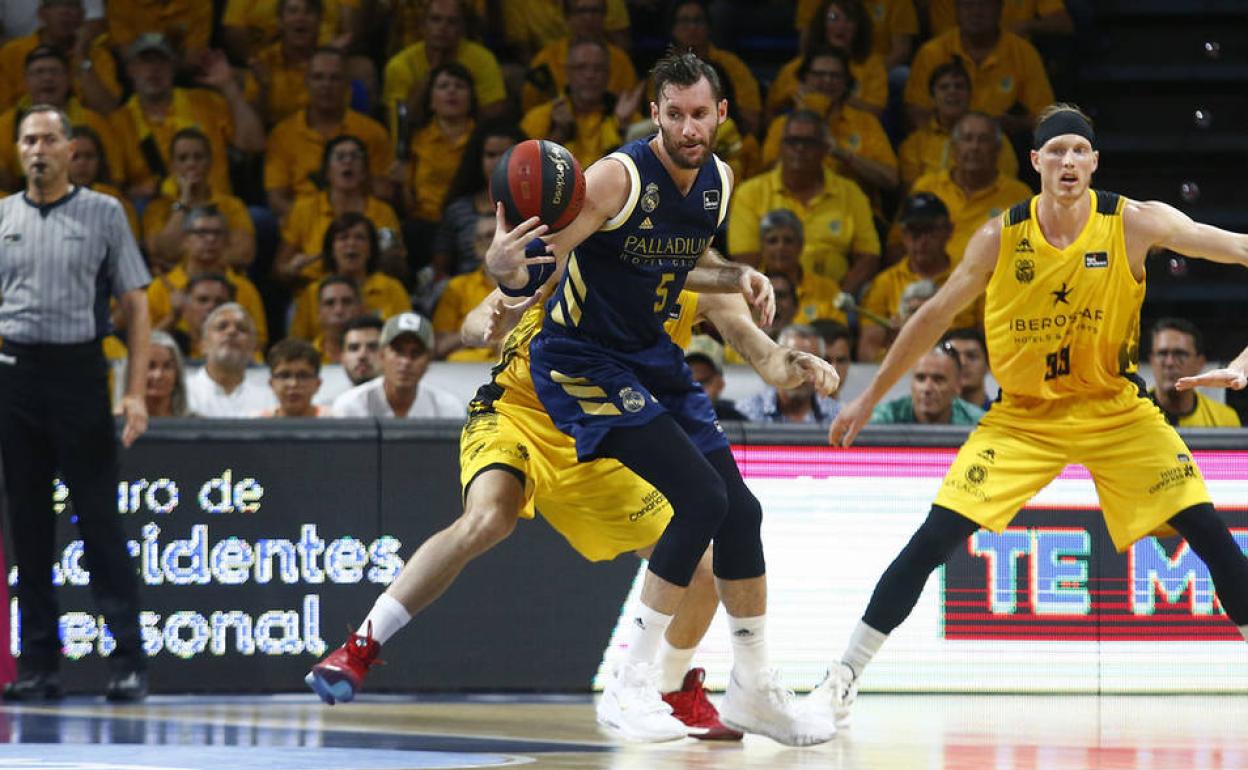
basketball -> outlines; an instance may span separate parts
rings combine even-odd
[[[585,180],[578,163],[567,148],[553,141],[532,139],[515,145],[506,151],[493,172],[490,184],[491,197],[495,203],[503,202],[507,222],[512,228],[528,218],[536,216],[553,231],[558,231],[572,222],[579,213],[583,204],[585,191]]]

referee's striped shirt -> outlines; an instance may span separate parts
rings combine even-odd
[[[111,197],[75,185],[67,195],[48,206],[35,203],[24,193],[0,199],[0,338],[26,344],[75,344],[100,339],[111,331],[110,298],[147,285],[151,279],[120,203]]]

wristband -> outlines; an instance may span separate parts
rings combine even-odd
[[[527,264],[528,281],[524,286],[517,288],[511,288],[499,283],[498,287],[501,293],[510,297],[530,297],[554,274],[556,263]],[[546,255],[547,244],[540,238],[534,238],[525,246],[525,256],[531,258]]]

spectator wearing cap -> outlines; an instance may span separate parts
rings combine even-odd
[[[912,373],[911,394],[877,405],[869,421],[874,424],[976,425],[984,413],[982,409],[959,398],[961,378],[961,363],[957,351],[951,344],[943,343],[920,358]]]
[[[857,185],[823,165],[828,151],[829,130],[818,114],[800,109],[787,116],[781,141],[780,163],[772,170],[742,182],[732,196],[727,244],[734,259],[757,267],[761,263],[760,222],[769,211],[782,208],[792,210],[802,222],[806,236],[801,256],[802,267],[807,271],[838,282],[845,291],[855,293],[879,269],[880,243],[873,221],[870,201]]]
[[[952,262],[947,251],[952,228],[948,210],[940,198],[929,192],[919,192],[908,196],[903,203],[899,218],[904,254],[902,259],[876,276],[866,294],[862,306],[873,315],[894,321],[888,327],[864,313],[860,318],[858,360],[866,362],[881,360],[900,326],[899,309],[902,295],[907,286],[925,279],[942,286],[952,271]],[[957,327],[974,326],[978,324],[980,303],[960,312],[953,323]]]
[[[148,299],[153,327],[164,331],[188,333],[189,329],[182,323],[181,314],[186,302],[185,292],[190,279],[205,272],[223,274],[234,287],[238,303],[246,309],[256,330],[258,349],[263,349],[269,340],[263,301],[255,285],[243,274],[233,269],[228,255],[229,231],[225,217],[213,207],[198,207],[190,210],[182,220],[184,262],[157,276],[148,287]]]
[[[389,197],[394,190],[386,175],[394,161],[393,143],[379,122],[348,107],[349,83],[346,70],[347,60],[345,54],[333,48],[319,48],[311,56],[306,67],[306,106],[288,115],[272,128],[264,166],[264,185],[269,206],[280,218],[288,215],[297,199],[302,196],[314,195],[328,183],[322,163],[325,148],[335,137],[354,136],[366,149],[369,192],[381,198]]]
[[[724,346],[708,335],[699,334],[692,336],[685,350],[685,360],[689,367],[695,381],[700,384],[714,406],[716,418],[721,421],[744,421],[748,418],[738,410],[733,401],[721,398],[725,386],[724,371]]]
[[[205,321],[202,335],[205,363],[199,371],[189,377],[187,382],[189,407],[197,416],[211,418],[237,418],[252,417],[276,404],[271,389],[246,380],[246,371],[257,350],[256,328],[248,311],[239,304],[230,302],[220,306],[211,312]]]
[[[967,402],[980,407],[986,412],[991,406],[992,400],[987,393],[986,380],[989,370],[986,343],[983,333],[979,328],[962,328],[950,329],[942,338],[942,343],[947,342],[957,350],[961,367],[960,397]]]
[[[1179,427],[1240,427],[1241,423],[1237,412],[1225,404],[1213,401],[1195,390],[1178,391],[1175,385],[1180,378],[1194,376],[1202,372],[1207,364],[1203,336],[1199,327],[1184,318],[1161,318],[1152,326],[1150,335],[1151,347],[1148,361],[1153,373],[1155,385],[1149,392],[1170,424]]]
[[[0,100],[0,109],[52,102],[45,98],[34,98],[29,89],[23,91],[23,81],[14,76],[30,63],[29,55],[37,48],[46,47],[59,53],[66,65],[74,97],[87,108],[106,115],[118,105],[122,90],[117,74],[115,61],[102,36],[94,34],[86,20],[82,0],[39,0],[37,14],[41,25],[31,33],[8,41],[0,49]],[[30,102],[22,100],[24,95],[32,95]],[[16,136],[12,131],[4,137]],[[71,112],[71,121],[78,123]]]
[[[107,119],[97,112],[84,106],[80,99],[72,94],[70,60],[58,48],[42,45],[29,50],[24,59],[24,80],[26,96],[19,98],[18,103],[0,115],[0,136],[6,139],[0,143],[0,190],[12,192],[19,189],[22,172],[15,141],[8,140],[17,135],[16,128],[32,104],[46,104],[60,108],[69,118],[72,125],[89,127],[99,137],[109,161],[109,177],[119,178],[122,171],[120,151]],[[5,48],[0,50],[0,59],[3,59]],[[0,81],[11,79],[7,74]]]
[[[321,354],[307,341],[291,338],[279,341],[271,348],[266,359],[270,371],[269,384],[277,403],[275,407],[257,412],[257,417],[299,417],[310,418],[328,416],[328,407],[313,404],[313,398],[321,386]]]
[[[420,385],[432,359],[434,346],[434,334],[430,320],[415,313],[404,313],[386,320],[380,339],[382,376],[344,392],[333,402],[332,415],[341,417],[463,418],[466,406],[452,394],[429,385]]]
[[[911,193],[931,192],[940,198],[947,208],[953,229],[947,251],[955,267],[959,262],[971,237],[980,226],[1018,203],[1030,199],[1032,191],[1025,183],[1001,173],[998,166],[998,158],[1004,138],[997,120],[983,113],[969,112],[959,120],[953,130],[951,147],[954,158],[951,168],[921,176],[914,183]],[[900,240],[895,226],[890,235],[890,246]]]
[[[169,149],[174,135],[184,127],[195,125],[209,137],[213,157],[221,160],[213,166],[209,181],[214,192],[233,193],[229,175],[227,146],[245,153],[259,153],[265,149],[265,134],[260,118],[247,102],[228,62],[220,52],[211,52],[203,56],[198,82],[208,88],[186,89],[174,86],[176,55],[168,39],[159,33],[144,33],[126,48],[126,67],[135,91],[128,101],[110,115],[112,127],[122,149],[128,192],[135,197],[151,197],[156,194],[159,181],[170,174]]]
[[[185,53],[185,61],[198,64],[207,55],[210,37],[214,24],[213,3],[200,0],[125,0],[121,2],[109,2],[107,15],[109,36],[119,51],[125,51],[145,35],[159,35],[168,40],[171,46]]]
[[[938,66],[930,76],[929,89],[933,102],[933,114],[901,143],[898,153],[902,186],[908,190],[920,176],[950,169],[954,165],[955,155],[951,133],[960,119],[969,112],[971,100],[971,82],[969,74],[960,60],[955,59]],[[1018,159],[1008,138],[1003,136],[997,156],[997,170],[1005,177],[1016,178],[1018,174]]]
[[[1031,129],[1036,114],[1054,101],[1054,94],[1041,58],[1033,45],[1018,35],[1002,28],[1002,0],[955,0],[958,26],[934,37],[918,49],[912,62],[911,73],[904,92],[904,100],[913,126],[922,126],[933,110],[932,98],[928,90],[931,73],[942,64],[956,57],[966,63],[972,84],[972,109],[1001,118],[1010,134]]]
[[[842,287],[835,281],[805,270],[802,266],[800,258],[804,243],[804,229],[800,220],[792,211],[785,209],[776,209],[764,216],[760,226],[760,236],[763,263],[768,273],[781,273],[787,276],[795,288],[797,299],[796,322],[809,323],[819,319],[828,319],[846,323],[846,315],[835,306]]]
[[[786,389],[771,387],[742,401],[739,406],[740,411],[751,421],[761,422],[829,425],[841,407],[836,400],[819,394],[812,383],[804,382],[796,388]],[[818,331],[809,325],[796,324],[788,326],[781,331],[777,340],[778,344],[823,358],[826,354],[826,346]]]

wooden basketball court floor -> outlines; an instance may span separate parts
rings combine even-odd
[[[656,745],[624,745],[598,732],[589,697],[472,696],[455,698],[368,696],[355,703],[329,708],[309,696],[154,697],[140,706],[109,707],[99,699],[71,698],[53,706],[0,706],[0,770],[402,770],[515,766],[625,770],[711,770],[813,768],[832,770],[1188,770],[1248,768],[1248,696],[933,696],[868,694],[861,697],[852,727],[824,746],[795,750],[752,735],[741,743],[680,742]]]

